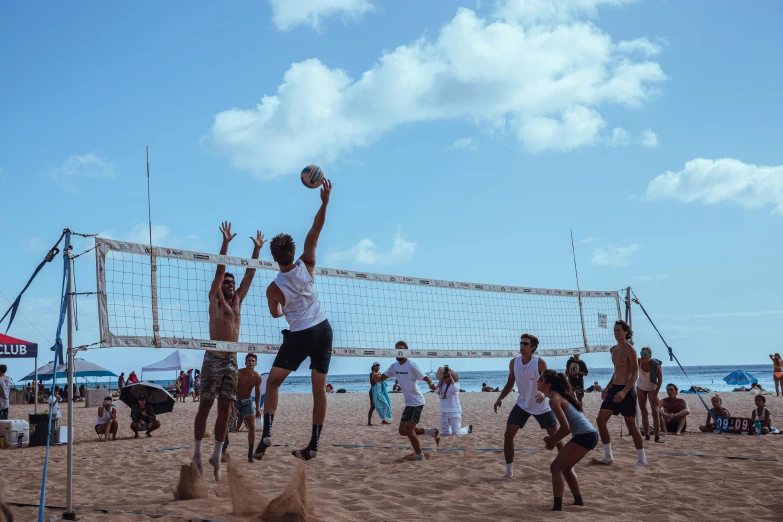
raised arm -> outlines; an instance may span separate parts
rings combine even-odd
[[[243,301],[249,291],[254,276],[256,272],[256,267],[248,267],[245,272],[245,274],[237,291],[240,301]],[[257,235],[256,238],[250,237],[254,244],[252,259],[257,260],[259,257],[260,251],[265,243],[264,237],[262,231],[257,231]]]
[[[273,281],[268,287],[266,293],[270,313],[273,318],[278,318],[284,316],[282,305],[280,301],[282,292]]]
[[[332,185],[331,181],[325,179],[321,188],[320,196],[322,203],[316,215],[312,226],[306,237],[303,254],[300,257],[311,273],[316,263],[316,251],[318,240],[326,218],[326,211],[329,201]]]
[[[513,388],[515,382],[514,365],[514,359],[512,359],[509,364],[509,375],[506,383],[503,389],[494,406],[494,411],[497,412],[497,410],[502,404],[502,400],[510,393]]]
[[[210,289],[210,296],[220,295],[224,277],[226,270],[226,266],[223,264],[218,264],[217,267],[215,277]],[[231,222],[222,222],[220,229],[223,239],[220,254],[224,256],[227,255],[229,243],[236,235],[231,233]]]

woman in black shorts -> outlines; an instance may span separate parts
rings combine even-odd
[[[597,431],[582,413],[582,406],[577,400],[565,375],[551,370],[545,370],[540,377],[536,388],[549,398],[549,405],[559,424],[559,428],[555,434],[544,437],[547,449],[553,449],[559,441],[571,433],[573,437],[560,451],[550,467],[552,478],[554,501],[552,511],[562,511],[562,500],[564,489],[564,482],[566,482],[574,497],[574,505],[583,506],[583,502],[576,475],[573,471],[573,466],[579,462],[583,457],[597,445],[598,439]]]

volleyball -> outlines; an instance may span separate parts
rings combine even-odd
[[[309,165],[302,170],[301,175],[301,182],[307,187],[313,189],[317,188],[322,185],[324,178],[324,173],[322,169],[315,165]]]

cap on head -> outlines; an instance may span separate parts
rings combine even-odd
[[[107,401],[111,401],[112,399],[112,397],[111,396],[107,396],[102,400]]]

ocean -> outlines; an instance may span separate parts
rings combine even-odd
[[[665,364],[662,369],[664,384],[675,383],[681,391],[694,385],[721,392],[730,391],[736,387],[728,385],[722,379],[727,375],[740,367],[736,366],[685,366],[685,375],[679,367]],[[480,392],[483,383],[503,389],[509,372],[504,371],[493,371],[459,372],[461,390],[469,392]],[[357,375],[330,375],[328,381],[337,390],[341,388],[349,392],[361,392],[366,393],[369,389],[369,373]],[[774,391],[771,363],[762,365],[748,365],[741,368],[756,377],[764,389]],[[281,388],[281,393],[306,393],[311,391],[310,376],[290,376]],[[585,379],[586,387],[597,380],[604,387],[613,373],[611,368],[588,368],[589,374]],[[110,382],[98,381],[98,387],[104,385],[116,388],[116,378]],[[173,380],[155,380],[156,383],[166,386],[172,384]],[[86,384],[90,388],[95,387],[95,382],[91,380]],[[563,372],[564,368],[553,368]],[[84,379],[77,379],[80,384]],[[434,373],[430,376],[434,379]]]

